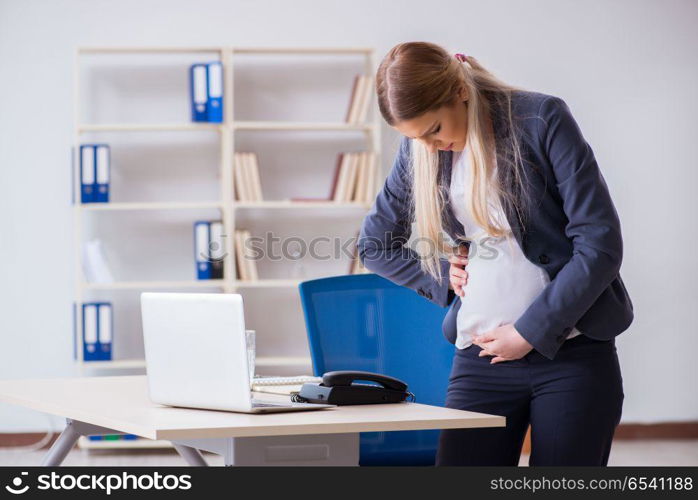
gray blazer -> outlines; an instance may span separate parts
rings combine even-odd
[[[591,148],[585,139],[568,106],[561,98],[536,92],[516,91],[512,98],[512,109],[523,130],[523,154],[527,176],[526,187],[532,196],[531,217],[524,232],[511,206],[504,202],[507,219],[518,242],[527,259],[547,272],[551,281],[514,324],[518,332],[541,354],[552,360],[573,326],[592,339],[610,340],[628,328],[633,319],[633,305],[619,273],[623,247],[619,218]],[[439,283],[420,268],[419,255],[405,244],[410,238],[412,222],[408,215],[411,180],[409,175],[410,139],[403,137],[393,165],[369,212],[362,223],[358,244],[359,256],[365,267],[397,284],[411,288],[427,299],[443,307],[450,306],[442,326],[443,335],[453,344],[456,339],[456,319],[461,300],[449,287],[448,271],[451,263],[441,258],[443,281]],[[452,152],[439,151],[439,182],[448,194],[451,178]],[[456,231],[463,235],[464,230],[452,211],[447,193],[443,228],[455,242]],[[495,114],[492,121],[496,135],[501,128],[501,118]]]

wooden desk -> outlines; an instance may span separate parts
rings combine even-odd
[[[190,465],[206,465],[205,461],[198,450],[206,450],[224,455],[226,465],[236,465],[234,444],[236,440],[267,439],[285,436],[308,443],[331,434],[343,440],[341,445],[354,448],[346,460],[353,465],[358,464],[358,438],[360,432],[487,427],[505,427],[505,417],[413,403],[341,406],[326,409],[303,412],[261,414],[249,414],[224,411],[168,407],[152,403],[149,399],[145,375],[133,376],[91,377],[9,380],[0,381],[0,400],[67,418],[66,427],[44,458],[42,465],[59,465],[81,435],[95,435],[128,433],[151,439],[169,440]],[[256,398],[288,400],[286,396],[255,393]],[[313,462],[313,457],[309,455],[308,461]]]

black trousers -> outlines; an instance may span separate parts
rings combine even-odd
[[[447,393],[445,407],[497,415],[506,416],[506,427],[441,430],[435,465],[518,466],[522,446],[529,423],[531,427],[531,452],[529,465],[607,465],[614,433],[621,417],[624,395],[622,378],[614,340],[598,341],[581,334],[564,342],[552,361],[533,350],[521,359],[490,364],[492,356],[477,357],[482,348],[474,344],[463,350],[456,348]]]

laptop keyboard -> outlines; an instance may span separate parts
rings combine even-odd
[[[255,402],[253,400],[252,405],[254,407],[272,407],[287,406],[289,405],[275,404],[271,403],[267,403]]]
[[[304,383],[317,382],[321,382],[323,378],[314,376],[302,375],[301,376],[279,377],[254,377],[252,380],[252,385],[259,386],[295,385],[303,385]]]

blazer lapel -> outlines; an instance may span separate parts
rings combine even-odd
[[[503,142],[503,138],[500,131],[504,130],[503,118],[499,112],[494,112],[492,117],[493,127],[495,135],[497,164],[504,165],[506,160],[505,153],[502,146]],[[523,247],[521,226],[515,210],[510,201],[506,197],[502,201],[502,207],[513,234],[519,244]],[[514,183],[515,181],[509,169],[498,168],[498,178],[503,190],[510,192],[514,192],[515,187]]]

